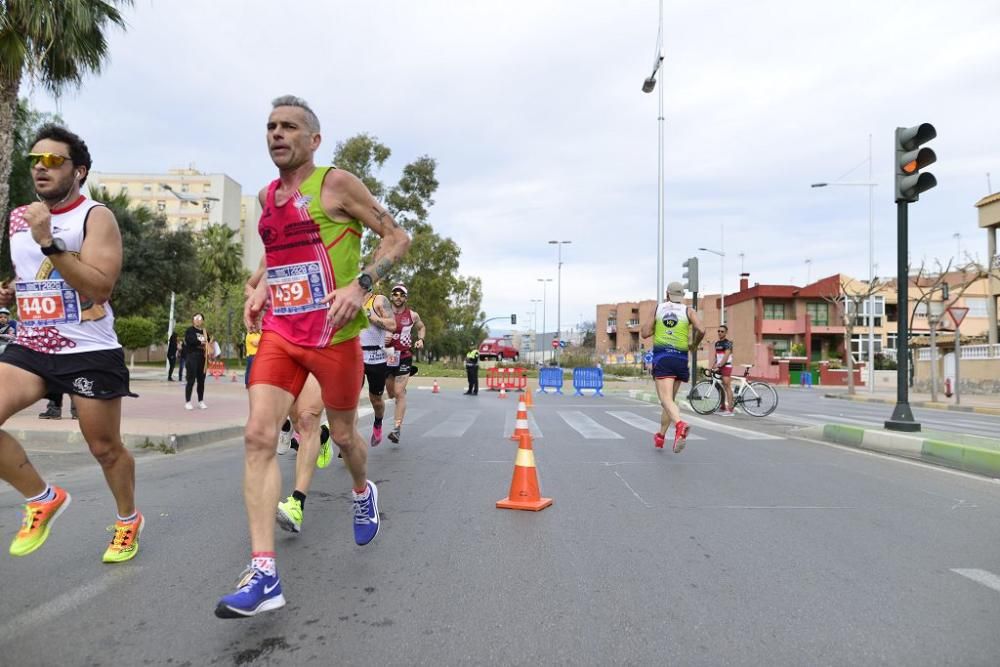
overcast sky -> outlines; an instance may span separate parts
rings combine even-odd
[[[394,152],[381,177],[395,183],[404,164],[426,154],[437,160],[440,185],[430,219],[437,231],[462,248],[461,274],[481,276],[487,316],[516,312],[524,325],[536,307],[541,330],[544,295],[547,329],[555,330],[557,295],[557,240],[573,241],[562,247],[561,318],[563,329],[595,318],[595,304],[655,297],[657,220],[657,93],[641,93],[642,80],[651,73],[659,21],[657,0],[348,1],[139,0],[126,12],[129,29],[110,33],[111,59],[102,73],[56,102],[39,90],[21,89],[43,110],[58,110],[91,147],[95,170],[153,172],[191,164],[205,172],[227,172],[250,194],[277,176],[266,152],[264,128],[272,97],[291,93],[308,99],[322,120],[324,141],[317,162],[329,161],[336,142],[363,131],[375,135]],[[974,202],[987,194],[987,172],[1000,191],[1000,4],[994,0],[768,0],[713,2],[668,0],[664,3],[665,91],[665,282],[680,278],[682,260],[699,253],[703,292],[720,290],[720,258],[696,251],[699,245],[726,251],[725,289],[735,291],[741,267],[759,283],[800,283],[838,272],[868,277],[868,196],[866,187],[809,188],[815,181],[868,181],[868,136],[873,135],[875,261],[882,276],[896,271],[893,189],[893,129],[926,121],[935,124],[938,186],[910,208],[910,254],[915,262],[952,259],[959,249],[986,260],[985,232],[978,229]]]

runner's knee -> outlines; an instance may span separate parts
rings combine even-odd
[[[245,448],[248,453],[275,453],[277,445],[278,429],[277,425],[271,425],[258,422],[248,422],[245,428]]]
[[[108,439],[97,439],[88,443],[90,452],[103,468],[113,467],[123,455],[127,455],[127,451],[123,444],[120,440]]]

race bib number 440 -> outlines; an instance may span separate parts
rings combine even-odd
[[[28,281],[15,283],[16,296],[19,318],[24,325],[37,327],[81,323],[78,293],[63,280],[48,280],[46,281]]]
[[[322,268],[319,262],[306,262],[267,269],[267,279],[272,301],[272,311],[274,315],[284,316],[322,309],[328,307],[320,302],[325,296]]]

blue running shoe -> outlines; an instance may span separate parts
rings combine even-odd
[[[215,612],[216,617],[227,619],[244,618],[253,616],[261,612],[277,609],[284,606],[286,602],[283,596],[280,581],[278,575],[270,576],[258,569],[248,568],[241,576],[235,592],[220,599]]]
[[[378,534],[380,523],[378,507],[378,493],[376,485],[372,481],[367,481],[367,492],[361,495],[352,492],[354,500],[354,532],[356,544],[363,546],[371,542]]]

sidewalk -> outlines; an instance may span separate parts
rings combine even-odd
[[[249,410],[242,372],[237,372],[234,382],[232,372],[218,379],[208,376],[205,387],[206,410],[199,410],[194,392],[194,411],[184,409],[184,382],[166,382],[163,370],[138,367],[131,370],[131,390],[140,397],[122,399],[122,433],[125,444],[131,448],[162,445],[175,451],[229,439],[242,437]],[[23,443],[50,446],[78,443],[83,446],[84,441],[77,421],[70,418],[69,397],[64,397],[63,420],[40,420],[37,415],[45,410],[46,401],[42,400],[10,418],[3,428]],[[441,387],[450,391],[466,388],[465,378],[437,378]],[[411,390],[430,389],[435,378],[415,376],[408,385]],[[362,391],[359,406],[367,405],[367,386]]]

